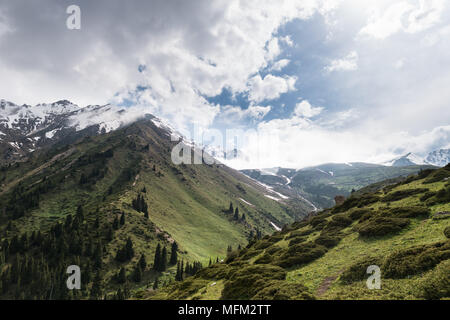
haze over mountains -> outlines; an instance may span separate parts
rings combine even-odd
[[[81,107],[67,100],[62,100],[52,103],[44,103],[33,106],[24,104],[20,106],[8,101],[0,100],[0,148],[2,152],[2,158],[0,162],[19,159],[46,144],[52,144],[69,137],[73,133],[78,133],[86,129],[92,134],[106,133],[142,118],[149,114],[143,106],[131,107],[123,107],[112,105],[92,105]],[[450,149],[439,149],[431,152],[424,157],[409,153],[381,164],[388,166],[429,165],[444,166],[450,161]],[[226,151],[207,145],[206,150],[219,160],[227,160],[243,156],[242,151],[235,149]],[[168,124],[164,125],[169,128]]]

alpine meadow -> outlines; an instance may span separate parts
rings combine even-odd
[[[306,1],[232,0],[153,0],[109,1],[2,0],[0,10],[0,300],[92,300],[115,300],[109,306],[128,312],[117,300],[138,300],[142,307],[185,319],[239,317],[280,318],[282,312],[295,312],[309,306],[317,311],[353,307],[365,300],[439,300],[438,306],[450,299],[450,82],[450,4],[443,0],[310,0]],[[352,300],[343,305],[336,300]]]

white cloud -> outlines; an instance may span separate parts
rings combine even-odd
[[[403,67],[405,62],[404,59],[400,59],[396,61],[394,65],[395,68],[398,69],[404,68]]]
[[[421,42],[424,46],[429,47],[433,46],[444,40],[444,41],[448,39],[450,35],[450,25],[446,25],[442,27],[441,27],[435,31],[428,34],[423,38]]]
[[[275,59],[281,52],[281,49],[279,45],[278,38],[273,38],[268,41],[266,51],[267,49],[266,57],[267,61],[271,61]]]
[[[329,65],[325,67],[325,70],[329,72],[338,71],[353,71],[358,69],[358,59],[359,57],[357,52],[355,51],[351,51],[345,58],[341,59],[332,60]]]
[[[359,128],[351,130],[344,128],[337,130],[323,128],[305,119],[294,117],[290,119],[277,119],[260,123],[256,131],[249,131],[241,137],[242,142],[240,152],[246,156],[225,163],[239,169],[250,168],[262,168],[279,167],[298,168],[330,162],[342,163],[347,162],[359,162],[382,163],[395,157],[410,152],[424,155],[427,151],[443,147],[450,140],[450,126],[444,126],[416,134],[400,131],[389,132],[375,129],[377,123],[364,122]]]
[[[13,30],[7,20],[8,20],[5,14],[0,10],[0,37],[8,33],[13,32]]]
[[[280,71],[290,63],[290,60],[288,59],[281,59],[277,61],[270,67],[269,71],[270,69],[272,71]]]
[[[291,38],[291,36],[287,35],[288,36],[281,37],[279,38],[281,42],[286,44],[287,46],[292,47],[294,44]]]
[[[242,121],[249,121],[260,120],[264,118],[271,110],[272,106],[264,106],[252,105],[245,109],[238,106],[234,106],[228,105],[222,107],[222,112],[217,115],[217,121],[228,124],[235,124]]]
[[[365,35],[380,39],[384,39],[398,32],[403,31],[407,33],[415,33],[429,29],[439,22],[445,6],[445,0],[422,0],[418,1],[402,1],[391,4],[386,8],[375,8],[369,18],[367,25],[360,30],[360,35]]]
[[[255,76],[249,80],[248,88],[249,92],[249,100],[256,102],[260,102],[266,100],[272,100],[278,98],[282,94],[295,89],[296,77],[290,76],[279,77],[268,74],[262,79],[260,75]]]
[[[280,42],[289,45],[292,41],[287,37],[278,39],[275,35],[281,26],[294,19],[309,19],[316,12],[326,12],[329,7],[324,0],[296,1],[212,1],[201,0],[194,3],[162,0],[144,1],[136,0],[133,10],[123,9],[127,4],[117,0],[79,1],[82,12],[82,30],[69,32],[64,26],[65,17],[64,3],[19,0],[0,3],[1,12],[11,12],[8,23],[14,30],[14,37],[4,34],[0,43],[0,67],[2,74],[0,81],[0,96],[14,102],[31,104],[62,99],[70,99],[80,105],[108,103],[116,92],[121,92],[112,102],[125,98],[143,103],[156,115],[171,121],[176,126],[184,126],[189,121],[197,119],[204,125],[210,124],[219,111],[218,107],[207,102],[203,97],[218,95],[225,87],[233,93],[247,92],[250,84],[254,101],[275,98],[293,88],[294,77],[278,78],[270,76],[262,80],[253,76],[266,67],[281,53]],[[149,88],[135,97],[131,94],[138,85]],[[137,71],[138,65],[146,65],[146,73]]]
[[[324,108],[322,107],[312,107],[310,103],[306,100],[304,100],[301,102],[296,104],[293,114],[295,116],[307,118],[311,118],[320,114]]]

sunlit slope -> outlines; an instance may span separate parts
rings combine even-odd
[[[450,164],[440,170],[424,170],[417,176],[412,176],[404,182],[386,187],[376,192],[351,197],[341,205],[325,211],[302,222],[297,222],[272,235],[253,242],[243,250],[232,252],[224,263],[218,263],[201,271],[195,276],[158,292],[148,298],[191,299],[430,299],[450,297],[450,213]],[[381,271],[381,290],[369,290],[365,283],[369,276],[366,272],[369,265],[378,265]]]

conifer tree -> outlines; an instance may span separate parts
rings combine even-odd
[[[235,212],[234,211],[233,205],[231,201],[230,203],[228,212],[231,213]]]
[[[133,280],[138,283],[142,281],[142,273],[141,268],[139,264],[137,264],[134,271],[133,276]]]
[[[143,253],[140,258],[139,263],[140,268],[144,271],[146,269],[147,263],[145,257],[145,256]]]
[[[181,263],[179,262],[178,261],[176,274],[175,276],[175,280],[178,281],[182,281],[182,276]]]
[[[99,272],[98,271],[94,279],[90,294],[92,300],[93,299],[97,299],[102,296],[102,280]]]
[[[97,229],[100,227],[100,222],[98,217],[97,217],[94,223],[94,228]]]
[[[239,211],[238,207],[236,207],[234,215],[234,220],[239,220]]]
[[[169,264],[171,265],[175,265],[177,262],[178,258],[177,254],[178,250],[178,246],[176,242],[175,241],[172,243],[171,252],[170,260]]]
[[[126,255],[126,257],[129,261],[134,255],[133,243],[131,239],[132,238],[128,238],[126,244],[125,249]]]
[[[117,282],[120,284],[124,284],[126,281],[126,272],[124,267],[122,267],[119,272],[116,278],[117,278]]]
[[[165,271],[167,267],[167,250],[165,246],[162,251],[161,258],[160,267],[160,271]]]
[[[116,215],[113,222],[113,226],[112,224],[114,230],[118,230],[119,228],[119,220],[117,216],[118,215]]]
[[[160,268],[161,260],[161,246],[158,242],[158,244],[156,248],[154,259],[153,269],[156,271],[160,271],[159,268]]]
[[[78,205],[76,213],[76,215],[80,221],[83,221],[84,220],[84,216],[83,209],[81,205]]]

